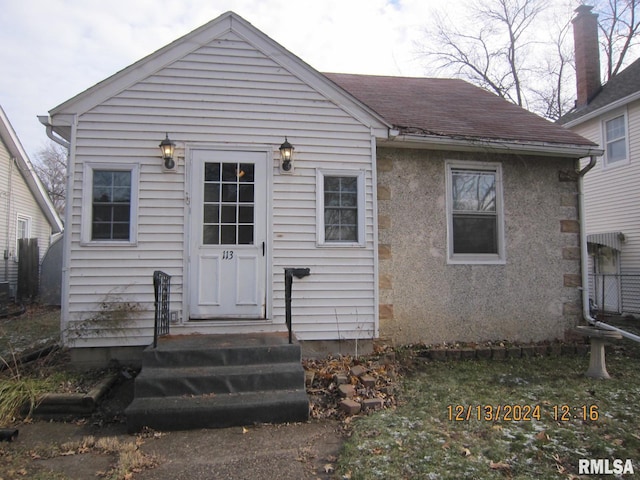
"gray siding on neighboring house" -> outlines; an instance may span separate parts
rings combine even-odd
[[[560,170],[573,171],[573,160],[538,157],[507,156],[399,149],[378,149],[378,158],[380,249],[380,334],[382,339],[391,339],[400,344],[408,343],[475,342],[491,340],[537,341],[564,337],[565,330],[573,326],[579,315],[579,261],[576,200],[577,186],[575,181],[560,181]],[[502,162],[506,265],[447,265],[446,160]]]
[[[152,335],[153,313],[152,272],[159,268],[172,276],[171,309],[185,312],[188,300],[188,256],[190,147],[230,145],[267,147],[273,152],[273,185],[269,185],[273,217],[269,228],[272,253],[270,313],[274,325],[264,325],[262,329],[284,329],[284,266],[311,267],[311,276],[294,284],[294,330],[301,339],[327,339],[375,336],[376,322],[374,210],[372,159],[374,152],[371,130],[235,33],[228,32],[107,99],[79,116],[75,139],[73,187],[68,197],[71,207],[70,242],[69,303],[64,328],[99,328],[104,315],[101,305],[116,305],[131,312],[132,322],[96,336],[84,335],[75,346],[148,345]],[[85,162],[139,163],[139,189],[137,246],[81,245],[83,167]],[[365,171],[366,238],[365,247],[319,248],[316,243],[316,172],[318,168]],[[179,145],[178,173],[162,173],[158,144],[167,132]],[[296,148],[295,174],[279,174],[277,149],[286,135]],[[224,333],[232,328],[200,322],[196,327],[185,324],[171,327],[174,333]]]
[[[51,228],[47,220],[26,183],[18,165],[12,158],[5,145],[0,140],[0,254],[2,254],[2,265],[0,269],[0,281],[9,281],[13,295],[16,294],[18,265],[17,258],[17,227],[18,215],[29,219],[30,227],[30,238],[38,238],[40,261],[44,255],[49,245],[51,234]]]

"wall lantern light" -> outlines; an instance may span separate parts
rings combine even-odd
[[[168,170],[173,170],[175,166],[174,156],[175,146],[176,146],[174,142],[170,140],[167,132],[165,140],[164,138],[159,145],[162,153],[162,158],[164,162],[164,168]]]
[[[281,167],[283,171],[288,172],[292,169],[293,152],[295,149],[288,141],[286,137],[284,142],[279,148],[282,162]]]

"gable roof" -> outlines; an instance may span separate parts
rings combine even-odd
[[[581,123],[615,108],[617,108],[640,97],[640,57],[626,68],[611,79],[602,87],[600,91],[588,104],[581,108],[573,110],[557,121],[560,125],[572,126]]]
[[[320,73],[233,12],[228,12],[206,24],[52,109],[49,118],[41,117],[41,123],[52,127],[57,134],[69,141],[74,116],[85,112],[229,31],[233,31],[255,47],[371,129],[378,141],[393,142],[398,146],[467,150],[488,149],[529,154],[559,155],[578,158],[593,154],[596,144],[463,80]]]
[[[19,140],[2,107],[0,105],[0,139],[4,144],[8,150],[9,154],[14,158],[18,165],[20,172],[26,183],[33,197],[50,224],[53,233],[60,233],[63,229],[62,222],[46,192],[46,190],[35,172],[33,166]]]
[[[560,127],[481,88],[459,79],[420,78],[359,75],[330,73],[325,75],[375,111],[403,135],[436,136],[462,140],[477,140],[566,145],[593,147],[594,143],[566,129]]]
[[[342,108],[352,116],[371,128],[378,135],[385,134],[388,127],[380,117],[368,107],[340,88],[315,69],[280,45],[237,14],[229,11],[216,18],[82,92],[51,110],[48,118],[42,117],[40,121],[46,126],[52,126],[54,131],[68,141],[70,141],[72,116],[83,113],[177,61],[194,51],[209,44],[229,32],[233,32],[262,53]]]

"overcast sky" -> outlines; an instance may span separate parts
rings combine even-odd
[[[416,57],[415,42],[424,39],[424,27],[438,5],[446,4],[451,7],[464,0],[0,0],[1,27],[0,32],[0,102],[31,160],[48,142],[44,129],[36,118],[104,79],[231,9],[320,72],[333,72],[414,76],[425,75],[424,63]]]

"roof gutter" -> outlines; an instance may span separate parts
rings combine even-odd
[[[67,149],[68,154],[70,147],[70,143],[65,140],[54,133],[53,126],[50,121],[49,117],[45,116],[37,116],[40,123],[46,127],[46,133],[49,138],[56,143]]]
[[[623,336],[636,342],[640,342],[640,336],[631,333],[597,320],[591,316],[589,305],[588,278],[588,264],[587,260],[588,256],[586,234],[584,198],[584,188],[583,183],[585,174],[589,172],[596,164],[596,156],[591,156],[588,164],[583,168],[577,172],[579,177],[578,190],[578,197],[580,221],[580,236],[581,258],[582,286],[582,298],[583,316],[586,321],[596,327],[617,332]]]
[[[389,133],[389,139],[382,142],[398,147],[441,150],[474,151],[482,150],[494,153],[513,154],[534,154],[546,156],[559,156],[573,158],[593,157],[602,155],[603,151],[596,146],[567,144],[560,144],[544,142],[517,142],[513,141],[470,138],[458,138],[445,136],[400,134],[392,129]]]

